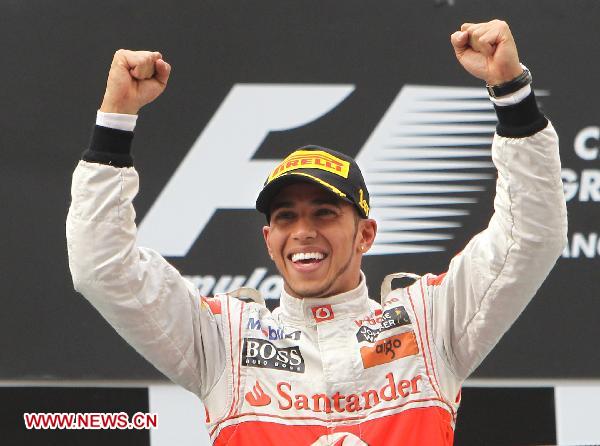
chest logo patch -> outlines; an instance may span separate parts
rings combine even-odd
[[[410,331],[379,340],[371,346],[364,346],[360,348],[360,352],[364,368],[370,368],[378,365],[385,364],[409,356],[418,354],[419,351],[415,336],[414,331]]]
[[[312,308],[312,312],[316,322],[318,323],[329,320],[333,320],[334,316],[333,310],[331,305],[325,305]]]
[[[252,406],[256,407],[260,407],[268,405],[271,403],[271,399],[269,395],[264,392],[261,386],[259,381],[257,380],[252,390],[245,394],[245,400]]]
[[[297,373],[304,373],[305,369],[305,364],[299,346],[295,346],[279,348],[267,340],[254,338],[244,338],[242,357],[242,365],[249,367],[267,368]]]
[[[385,310],[382,314],[381,309],[376,311],[373,317],[368,317],[355,321],[360,327],[356,334],[357,342],[367,342],[372,343],[376,342],[378,335],[382,332],[407,325],[411,324],[410,318],[403,305]],[[372,327],[364,324],[375,325],[375,327]]]
[[[410,318],[404,306],[398,306],[383,311],[380,309],[375,310],[372,314],[359,319],[355,320],[356,325],[360,327],[366,324],[373,325],[381,324],[382,330],[385,330],[411,324]]]

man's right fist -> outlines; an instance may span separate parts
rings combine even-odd
[[[100,111],[110,113],[137,114],[140,108],[156,99],[165,90],[172,67],[162,59],[162,55],[158,52],[140,51],[132,51],[121,49],[115,53],[108,76],[106,89]]]

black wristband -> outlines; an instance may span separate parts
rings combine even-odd
[[[532,77],[530,71],[526,67],[522,65],[523,71],[520,75],[513,79],[509,81],[499,85],[486,85],[487,90],[489,95],[493,98],[497,98],[508,95],[514,93],[532,82]]]
[[[131,154],[131,146],[134,134],[133,132],[120,130],[96,125],[93,131],[89,148],[83,153],[82,158],[85,161],[111,165],[117,167],[129,167],[133,166],[133,158]]]
[[[545,128],[548,124],[548,120],[541,112],[538,107],[534,92],[532,91],[527,97],[517,104],[506,106],[502,106],[494,105],[498,119],[497,134],[501,136],[508,137],[517,138],[530,136]]]

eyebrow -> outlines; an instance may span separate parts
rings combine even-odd
[[[293,203],[290,201],[278,201],[280,202],[276,202],[271,206],[270,213],[272,213],[279,209],[284,208],[289,208],[293,207]]]

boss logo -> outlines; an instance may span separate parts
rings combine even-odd
[[[313,307],[312,310],[313,315],[317,323],[333,319],[334,315],[331,305],[322,305],[324,306]]]
[[[242,365],[249,367],[267,368],[297,373],[304,373],[305,369],[305,363],[298,346],[279,348],[267,340],[251,338],[245,338],[242,353]]]

